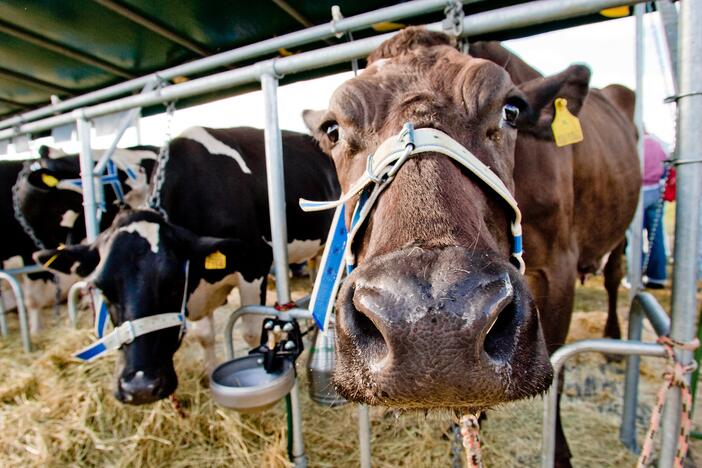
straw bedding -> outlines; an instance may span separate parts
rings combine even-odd
[[[244,415],[216,406],[209,396],[198,343],[187,339],[175,359],[180,382],[176,395],[186,416],[182,418],[168,400],[140,408],[121,405],[111,395],[114,384],[114,356],[85,364],[74,363],[69,355],[91,339],[90,320],[84,313],[79,331],[66,326],[47,309],[47,330],[34,339],[35,350],[30,356],[22,352],[16,318],[10,317],[11,337],[0,342],[0,465],[5,466],[204,466],[287,466],[284,403],[260,414]],[[624,363],[608,363],[602,356],[582,355],[568,365],[563,408],[564,425],[571,444],[574,466],[633,466],[635,458],[617,443]],[[399,414],[381,409],[372,409],[372,446],[374,466],[446,466],[451,463],[451,415]],[[542,403],[540,398],[507,405],[489,413],[481,431],[486,467],[538,466],[541,434]],[[310,466],[328,467],[359,466],[355,408],[349,405],[336,409],[320,407],[307,398],[304,354],[298,362],[302,383],[305,441]],[[600,336],[604,323],[605,295],[599,278],[578,289],[578,311],[573,323],[571,340]],[[644,359],[640,429],[644,430],[658,382],[660,364],[653,359]],[[217,323],[224,322],[227,310],[218,310]]]

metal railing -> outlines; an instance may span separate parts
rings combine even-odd
[[[28,274],[41,272],[46,270],[39,266],[32,265],[13,269],[0,270],[0,280],[6,281],[10,286],[12,292],[15,297],[15,302],[17,309],[22,344],[25,351],[28,353],[32,351],[29,322],[22,288],[16,277],[23,274]],[[4,302],[0,300],[0,333],[3,337],[7,337],[9,333]]]
[[[266,158],[275,269],[280,282],[276,288],[279,303],[288,303],[286,232],[284,226],[284,183],[277,116],[277,77],[345,62],[365,56],[396,33],[389,33],[282,58],[273,59],[150,91],[31,122],[26,121],[64,111],[98,101],[93,93],[48,108],[23,114],[24,119],[1,121],[0,127],[14,126],[0,131],[0,140],[44,130],[77,121],[82,144],[81,158],[86,206],[94,206],[94,192],[87,188],[92,175],[89,140],[90,119],[133,108],[162,103],[261,80],[266,110]],[[698,233],[699,201],[702,189],[701,155],[702,139],[702,90],[699,78],[702,74],[702,5],[696,0],[680,0],[679,58],[680,70],[678,144],[678,200],[676,216],[675,264],[671,334],[677,341],[689,341],[693,334],[696,308],[695,285],[695,255]],[[471,36],[592,14],[606,8],[641,3],[642,0],[540,0],[474,14],[464,18],[462,36]],[[262,54],[275,43],[274,49],[293,46],[314,37],[327,37],[333,26],[335,34],[352,24],[350,18],[333,24],[320,26],[296,33],[231,51],[229,57],[222,54],[161,72],[103,90],[100,100],[138,89],[153,79],[196,73],[198,68],[209,69]],[[575,343],[554,354],[554,363],[559,373],[563,362],[571,355],[585,350],[629,354],[660,355],[658,346],[635,341],[603,342],[589,340],[580,344]],[[677,443],[673,437],[680,412],[679,391],[673,390],[664,415],[662,466],[669,466]],[[414,1],[354,17],[354,27],[364,27],[379,21],[382,12],[385,21],[409,16],[410,9],[431,5],[436,10],[441,2]],[[301,427],[296,426],[297,440],[294,445],[295,462],[299,467],[306,464]],[[89,239],[95,232],[94,214],[86,210]],[[299,398],[293,398],[293,411],[300,425]],[[691,354],[683,351],[678,357],[682,364],[690,362]],[[442,30],[441,22],[425,25],[430,30]],[[300,396],[296,383],[294,394]]]

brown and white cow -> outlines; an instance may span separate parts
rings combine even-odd
[[[410,27],[382,44],[368,59],[368,68],[336,90],[326,111],[305,111],[305,120],[325,151],[333,157],[344,193],[367,169],[368,156],[411,121],[415,128],[434,128],[450,136],[492,169],[516,197],[524,217],[526,275],[522,276],[510,262],[512,210],[492,190],[449,158],[439,153],[421,153],[407,160],[378,199],[355,243],[356,267],[343,284],[336,303],[338,356],[335,384],[348,400],[411,409],[449,408],[472,412],[546,391],[553,377],[547,354],[565,342],[573,307],[574,285],[579,268],[595,264],[621,242],[636,205],[640,181],[633,124],[601,90],[589,89],[590,71],[577,64],[554,76],[543,77],[495,43],[472,47],[470,56],[458,52],[445,34]],[[568,110],[580,118],[585,138],[583,142],[559,148],[554,144],[551,126],[556,98],[566,98]],[[569,453],[559,424],[558,465],[569,466]],[[350,200],[345,213],[351,213],[355,200]]]

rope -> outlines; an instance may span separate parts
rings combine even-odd
[[[275,303],[274,308],[277,311],[282,312],[286,312],[298,306],[297,305],[294,301],[293,301],[291,301],[285,304],[280,304],[277,302]]]
[[[681,425],[678,437],[678,444],[673,466],[677,468],[682,468],[687,453],[691,426],[692,397],[689,384],[686,379],[686,374],[693,372],[698,365],[694,360],[685,366],[679,362],[675,353],[675,347],[682,350],[693,351],[699,347],[699,340],[696,338],[689,342],[685,343],[674,340],[667,336],[661,336],[657,341],[665,348],[668,359],[668,365],[663,375],[664,381],[658,393],[656,405],[653,411],[641,454],[637,464],[637,468],[642,468],[651,463],[654,438],[659,428],[667,391],[675,386],[680,389],[682,402]]]
[[[481,454],[481,447],[479,433],[479,423],[477,415],[467,414],[461,417],[461,431],[463,447],[465,448],[466,458],[466,468],[482,468],[483,466]]]
[[[185,419],[188,417],[183,409],[181,404],[177,397],[176,398],[175,394],[171,394],[169,398],[173,408],[178,415],[181,419]]]

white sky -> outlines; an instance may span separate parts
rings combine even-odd
[[[602,87],[612,83],[619,83],[633,88],[635,83],[634,66],[634,18],[625,18],[504,42],[508,47],[545,75],[556,73],[573,63],[585,63],[593,70],[591,86]],[[669,143],[674,141],[674,108],[672,104],[664,104],[663,99],[673,93],[665,60],[660,59],[659,51],[664,51],[661,27],[657,13],[645,15],[646,33],[645,51],[644,116],[647,129]],[[175,112],[171,134],[176,135],[190,126],[228,127],[246,125],[262,128],[264,124],[262,94],[258,91]],[[314,80],[296,83],[281,87],[278,92],[280,127],[286,129],[306,131],[301,115],[303,109],[318,109],[325,108],[332,93],[337,86],[352,76],[351,71]],[[162,145],[166,127],[165,116],[159,115],[141,119],[141,144]],[[35,154],[39,144],[53,144],[51,137],[31,142],[31,153],[14,153],[11,144],[9,157],[26,157]],[[130,128],[120,143],[122,147],[137,144],[136,131]],[[107,148],[111,141],[111,137],[95,137],[92,142],[94,148]],[[76,141],[58,145],[68,152],[76,152],[78,148]]]

